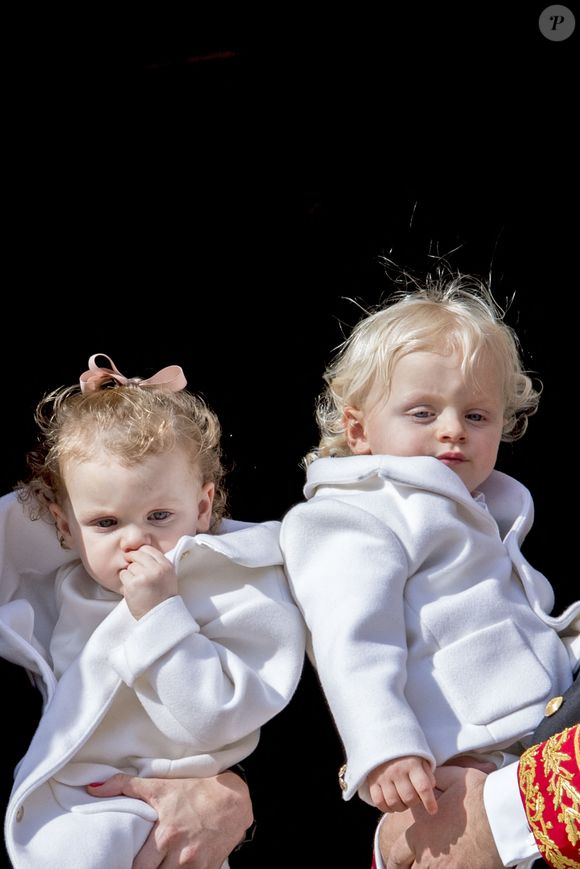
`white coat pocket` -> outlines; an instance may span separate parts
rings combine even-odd
[[[434,676],[462,722],[478,725],[484,725],[541,701],[549,694],[552,685],[550,677],[521,632],[513,621],[507,619],[468,635],[435,653],[433,657]],[[517,683],[505,678],[507,661],[511,671],[518,674]]]

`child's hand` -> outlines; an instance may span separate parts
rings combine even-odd
[[[369,775],[367,780],[372,801],[382,812],[401,812],[413,806],[422,804],[427,812],[432,815],[437,812],[437,803],[434,792],[435,784],[435,778],[428,761],[422,758],[413,756],[404,756],[386,762],[375,768]]]
[[[151,545],[144,545],[138,549],[125,553],[129,562],[126,569],[120,571],[119,575],[122,585],[122,591],[130,611],[137,620],[160,603],[178,593],[177,577],[173,565],[161,552]]]

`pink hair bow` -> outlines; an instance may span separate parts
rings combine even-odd
[[[133,378],[127,378],[118,370],[109,356],[98,352],[89,358],[89,369],[82,374],[80,378],[81,393],[89,393],[99,390],[105,382],[113,380],[120,385],[134,384],[143,387],[153,387],[173,392],[181,391],[187,384],[182,368],[176,365],[165,367],[147,379]],[[110,368],[99,367],[95,361],[99,356],[109,361]]]

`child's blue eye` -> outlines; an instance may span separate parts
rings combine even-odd
[[[171,515],[169,511],[155,511],[150,514],[149,518],[154,521],[162,521],[166,519]]]

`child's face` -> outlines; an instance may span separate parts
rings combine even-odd
[[[67,546],[78,552],[88,573],[102,586],[117,593],[122,588],[118,573],[127,566],[126,554],[148,544],[166,554],[182,536],[209,530],[214,489],[213,483],[201,484],[190,459],[181,447],[168,452],[146,456],[136,465],[126,467],[108,453],[96,453],[89,461],[71,461],[64,466],[63,473],[68,498],[64,506],[53,506],[52,511]]]
[[[377,391],[373,390],[364,411],[346,408],[345,422],[350,449],[356,454],[385,454],[397,456],[433,456],[455,471],[471,493],[488,477],[495,465],[504,422],[502,383],[492,364],[477,371],[477,386],[465,377],[460,366],[461,359],[457,354],[443,355],[434,352],[416,351],[401,358],[394,367],[390,392],[385,402]]]

